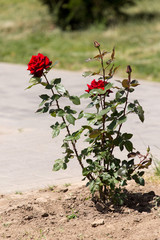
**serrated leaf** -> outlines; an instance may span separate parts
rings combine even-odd
[[[87,71],[82,74],[83,77],[87,77],[91,75],[92,73],[92,71]]]
[[[71,114],[76,114],[77,112],[76,111],[71,109],[70,106],[65,106],[64,109],[66,112],[66,113]]]
[[[52,134],[52,138],[53,138],[57,137],[60,133],[60,129],[59,128],[55,128],[54,130],[53,128]]]
[[[93,130],[92,132],[90,132],[89,136],[90,138],[94,138],[98,137],[101,133],[101,130],[97,129]]]
[[[61,96],[57,94],[55,94],[50,98],[54,101],[55,100],[58,100]]]
[[[53,84],[55,84],[56,85],[61,83],[61,78],[55,78],[57,79],[53,79]]]
[[[130,111],[134,111],[135,107],[135,104],[133,103],[129,103],[128,106],[128,110]]]
[[[82,118],[84,114],[83,115],[83,111],[82,110],[79,114],[77,119],[81,119]]]
[[[55,163],[53,166],[53,171],[59,171],[61,169],[61,165],[59,163]]]
[[[75,119],[73,115],[71,114],[67,114],[66,117],[66,119],[70,124],[75,125]]]
[[[89,93],[85,93],[81,95],[80,98],[87,98],[91,95]]]
[[[137,111],[139,118],[141,121],[142,122],[144,122],[144,113],[143,109],[140,105],[138,106],[137,107]]]
[[[43,94],[39,96],[40,98],[46,101],[50,98],[47,94]]]
[[[72,104],[79,105],[80,105],[80,101],[79,97],[75,96],[70,96],[69,99],[74,103]]]
[[[98,115],[102,116],[109,112],[111,109],[109,106],[108,108],[101,110]]]
[[[120,99],[123,95],[125,92],[125,91],[121,89],[122,90],[117,91],[116,95],[116,99]]]
[[[123,124],[125,121],[126,123],[127,117],[124,115],[118,119],[118,124]]]
[[[55,87],[58,93],[63,94],[66,92],[66,91],[63,85],[59,83],[59,85],[58,83]]]
[[[139,85],[140,85],[138,81],[136,80],[132,80],[131,82],[131,86],[134,87],[138,86]]]
[[[133,134],[127,133],[125,133],[122,135],[123,139],[127,140],[132,138]]]
[[[31,79],[30,77],[29,83],[33,84],[37,84],[41,82],[41,78],[39,77],[32,77]]]
[[[58,109],[57,113],[58,111],[58,116],[61,117],[65,115],[65,111],[62,109]]]
[[[110,124],[109,123],[108,129],[112,131],[116,128],[117,124],[117,120],[114,119]]]
[[[26,90],[31,88],[36,85],[38,84],[33,84],[24,89]]]
[[[133,146],[132,142],[128,141],[127,140],[124,144],[126,149],[128,152],[132,152],[133,148]]]
[[[55,171],[58,171],[62,168],[63,164],[63,159],[56,159],[54,165],[53,164],[53,169],[51,170]]]
[[[83,168],[82,173],[83,176],[86,176],[91,172],[87,169],[89,168]]]
[[[56,111],[53,109],[52,108],[49,112],[52,117],[56,117]]]

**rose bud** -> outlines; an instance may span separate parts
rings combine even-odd
[[[97,48],[101,47],[100,46],[100,44],[96,41],[94,41],[94,46]]]
[[[131,73],[132,71],[132,69],[130,65],[128,65],[127,68],[126,73]]]

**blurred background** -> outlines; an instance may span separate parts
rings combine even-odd
[[[158,0],[102,0],[16,0],[0,0],[0,62],[5,62],[27,64],[32,56],[40,52],[47,55],[53,62],[57,60],[60,62],[55,68],[73,70],[79,70],[94,69],[97,63],[91,62],[87,63],[84,61],[98,52],[92,45],[95,40],[101,43],[102,48],[110,52],[115,45],[116,51],[116,64],[121,66],[118,75],[123,75],[127,65],[130,64],[132,67],[136,78],[148,80],[160,81],[160,23],[160,1]]]

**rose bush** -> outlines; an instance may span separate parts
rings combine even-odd
[[[84,179],[88,179],[88,184],[93,195],[98,191],[100,199],[105,202],[109,200],[117,203],[122,204],[123,200],[123,187],[127,185],[127,181],[132,179],[137,183],[141,185],[145,184],[144,177],[144,168],[148,168],[152,161],[148,148],[145,156],[136,150],[131,140],[134,134],[130,133],[124,132],[122,126],[127,122],[129,114],[135,113],[143,123],[144,119],[144,111],[138,100],[130,101],[128,96],[133,93],[135,89],[139,84],[137,80],[132,80],[131,76],[132,70],[129,65],[126,70],[127,78],[115,82],[111,81],[113,76],[118,68],[114,66],[115,56],[115,49],[113,49],[106,62],[105,58],[109,51],[101,51],[101,47],[99,43],[95,41],[94,45],[98,51],[98,55],[88,60],[97,61],[100,66],[100,70],[93,72],[89,71],[84,73],[84,77],[97,75],[98,80],[93,80],[84,94],[79,97],[70,94],[61,83],[61,78],[57,78],[50,81],[46,78],[52,62],[41,54],[32,57],[28,68],[33,76],[30,80],[31,85],[28,88],[38,84],[45,88],[50,93],[40,95],[41,100],[40,107],[36,112],[43,113],[48,112],[53,119],[52,132],[52,137],[57,137],[64,128],[67,132],[62,145],[64,149],[64,157],[54,161],[53,171],[57,171],[61,169],[66,169],[68,164],[71,159],[76,158],[81,166]],[[88,112],[85,109],[78,112],[69,105],[62,107],[60,103],[61,98],[64,104],[66,99],[77,105],[81,105],[81,98],[87,98],[89,102],[87,108],[93,109]],[[74,123],[82,118],[86,118],[88,124],[80,126],[82,127],[71,133],[70,125],[76,125]],[[84,135],[86,144],[84,149],[81,150],[77,149],[77,142],[82,136]],[[115,156],[115,149],[126,152],[126,159],[120,159]],[[109,93],[112,93],[112,98],[109,97]],[[134,162],[136,158],[137,163]]]
[[[34,77],[41,77],[43,75],[44,71],[51,67],[52,61],[50,61],[48,57],[43,55],[44,54],[38,53],[38,55],[36,56],[32,56],[32,57],[29,63],[28,62],[28,67],[27,71],[28,69],[33,76],[34,74]]]

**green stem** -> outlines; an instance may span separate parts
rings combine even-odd
[[[126,110],[128,103],[129,90],[130,86],[131,78],[131,72],[129,72],[128,75],[128,79],[129,85],[126,96],[126,100],[123,112],[123,115],[126,116]],[[117,137],[116,138],[119,136],[121,128],[122,128],[122,122],[119,126],[118,132],[117,133]],[[111,150],[111,155],[113,153],[114,147],[114,145]]]
[[[100,49],[100,47],[98,47],[99,52],[101,60],[101,64],[103,73],[103,80],[105,84],[105,71],[103,59],[102,53]],[[102,105],[102,109],[105,109],[106,108],[105,99],[105,93],[103,96]],[[105,131],[105,121],[106,115],[103,115],[102,123],[103,121],[102,125],[104,126],[102,126],[104,131]],[[105,133],[103,133],[102,136],[102,148],[104,148],[105,140]],[[104,169],[106,167],[105,160],[106,159],[103,160],[104,164]]]
[[[82,169],[84,169],[84,166],[79,155],[76,147],[76,143],[72,140],[71,139],[71,143],[77,159]],[[68,126],[64,117],[63,115],[62,118],[64,124],[65,124],[68,135],[71,136],[71,134]],[[57,99],[56,100],[56,104],[58,109],[60,109],[59,103]],[[93,179],[92,175],[91,174],[86,177],[90,180]],[[49,82],[45,74],[42,75],[44,76],[47,83],[48,85],[49,83]],[[54,96],[54,92],[52,88],[51,87],[51,91]]]

